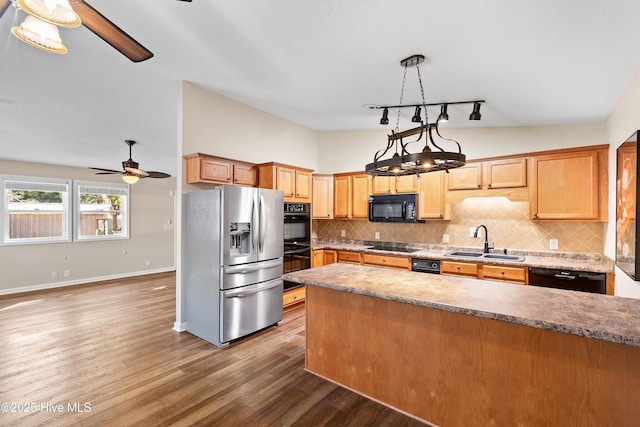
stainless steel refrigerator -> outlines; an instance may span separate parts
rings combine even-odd
[[[283,310],[283,191],[227,185],[211,189],[185,193],[183,206],[182,261],[183,270],[182,279],[186,292],[186,330],[222,348],[230,342],[281,321]]]

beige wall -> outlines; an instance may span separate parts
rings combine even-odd
[[[130,276],[174,269],[174,229],[165,230],[165,224],[175,224],[174,204],[176,184],[176,178],[163,179],[144,179],[131,186],[131,239],[99,242],[80,242],[0,246],[0,270],[3,274],[0,283],[0,294]],[[117,182],[117,177],[97,176],[87,169],[0,160],[0,169],[3,174],[72,179],[80,180]],[[62,277],[64,270],[70,270],[69,278]],[[54,271],[58,274],[58,279],[51,279]],[[150,266],[145,266],[148,259]]]
[[[285,120],[214,93],[188,82],[184,82],[182,89],[183,96],[182,103],[182,151],[183,155],[199,152],[212,155],[255,163],[261,163],[274,161],[314,170],[317,170],[318,133]]]
[[[605,254],[615,260],[615,200],[616,194],[615,190],[616,174],[616,149],[636,131],[640,129],[640,70],[636,75],[612,112],[606,122],[606,140],[610,143],[609,164],[609,207],[610,219],[607,229],[607,237],[605,247]],[[621,270],[616,267],[616,295],[629,297],[640,298],[640,283],[631,279]]]

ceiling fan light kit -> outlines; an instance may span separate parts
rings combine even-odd
[[[48,23],[63,27],[72,28],[77,27],[82,24],[80,17],[72,8],[68,0],[17,0],[18,6],[28,14]]]
[[[17,7],[25,11],[28,15],[20,26],[11,28],[12,34],[24,42],[30,45],[52,53],[62,54],[66,54],[68,51],[67,47],[63,44],[59,34],[58,26],[72,28],[81,25],[81,19],[74,11],[67,0],[17,0]]]
[[[388,109],[398,109],[396,125],[388,139],[386,147],[376,152],[374,156],[374,161],[365,166],[366,173],[373,176],[396,176],[417,174],[457,168],[465,165],[466,157],[461,150],[460,144],[455,140],[441,137],[439,130],[439,123],[447,122],[449,118],[447,106],[457,104],[474,104],[473,111],[470,116],[469,120],[480,120],[480,106],[485,100],[462,101],[439,103],[426,103],[419,65],[425,61],[425,56],[417,54],[406,58],[400,61],[400,65],[405,69],[401,88],[400,101],[398,105],[370,106],[371,109],[382,109],[383,113],[379,123],[383,125],[388,124]],[[422,103],[402,105],[407,71],[410,67],[416,67]],[[399,132],[400,113],[402,108],[415,108],[411,121],[421,124],[417,127]],[[434,131],[437,136],[444,141],[454,142],[457,146],[457,151],[446,151],[437,144],[434,139]],[[435,123],[429,123],[427,106],[441,106],[440,114]],[[410,153],[407,148],[408,144],[420,141],[424,137],[425,144],[421,151],[414,153]],[[396,153],[386,159],[382,158],[394,148]],[[417,139],[405,142],[405,138],[418,135]],[[424,121],[421,115],[421,109],[424,113]]]
[[[61,40],[58,29],[55,25],[41,20],[33,16],[29,15],[19,27],[14,27],[10,30],[14,36],[28,44],[46,51],[59,54],[65,54],[68,50]]]
[[[128,184],[134,184],[139,181],[139,177],[133,174],[127,173],[122,176],[123,181],[127,183]]]

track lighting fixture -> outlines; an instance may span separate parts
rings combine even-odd
[[[449,118],[447,111],[447,105],[449,104],[442,104],[441,108],[441,112],[437,120],[438,123],[441,123],[448,122]]]
[[[368,174],[374,176],[383,176],[406,175],[457,168],[465,165],[466,157],[461,150],[460,144],[455,140],[444,138],[440,135],[439,124],[449,120],[447,109],[450,104],[474,104],[474,108],[469,120],[480,120],[480,105],[485,100],[479,100],[441,103],[426,103],[419,66],[426,58],[422,55],[413,55],[400,61],[400,65],[404,68],[404,73],[399,105],[370,106],[371,109],[383,109],[383,115],[379,124],[388,125],[388,108],[398,108],[397,123],[388,138],[386,147],[375,153],[373,162],[366,165],[365,169]],[[402,105],[407,71],[411,66],[416,68],[422,100],[420,104]],[[415,108],[411,122],[420,123],[419,127],[399,132],[400,110],[406,107]],[[440,106],[441,110],[436,123],[429,123],[427,107]],[[444,142],[454,143],[457,147],[457,151],[446,151],[434,141],[434,133]],[[406,150],[409,144],[420,141],[424,135],[425,144],[421,151],[413,154]],[[395,152],[390,158],[384,159],[382,158],[394,148]],[[417,139],[405,143],[405,139],[417,134]],[[422,110],[424,110],[424,120],[422,116]]]
[[[470,116],[469,119],[470,120],[479,120],[481,119],[480,108],[480,103],[475,101],[473,111]]]
[[[413,116],[411,121],[415,123],[420,123],[422,122],[421,115],[421,107],[419,106],[418,105],[415,109],[415,111],[414,116]]]
[[[388,110],[386,107],[383,111],[383,114],[380,120],[380,124],[383,125],[388,125],[389,122],[388,117]]]

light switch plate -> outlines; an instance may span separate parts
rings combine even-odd
[[[475,232],[476,228],[474,227],[470,227],[469,230],[469,237],[474,237]]]
[[[558,239],[550,239],[549,244],[550,242],[550,249],[555,250],[559,249],[558,248]]]
[[[380,238],[380,234],[377,230],[374,234],[375,236],[375,240],[379,240]]]
[[[341,237],[345,237],[346,236],[346,232],[345,230],[341,230]]]
[[[442,238],[443,243],[449,243],[449,234],[443,234],[443,240]]]

